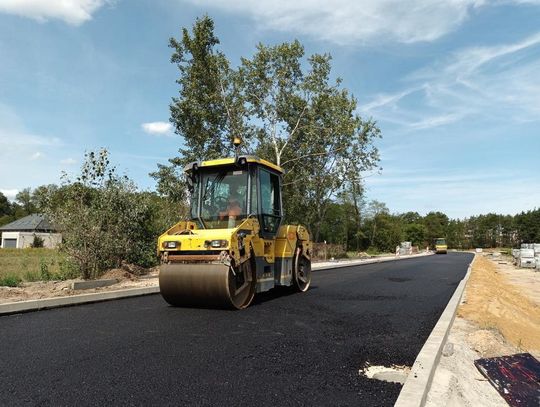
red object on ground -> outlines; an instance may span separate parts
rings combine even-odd
[[[474,361],[475,365],[479,370],[497,390],[510,406],[527,406],[536,407],[540,406],[540,362],[528,353],[522,353],[513,355],[500,357],[479,359]]]

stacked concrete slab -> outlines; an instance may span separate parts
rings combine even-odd
[[[399,250],[399,254],[402,255],[408,255],[412,254],[412,242],[410,242],[404,241],[406,242],[401,242]]]
[[[511,250],[514,258],[514,263],[518,266],[524,268],[533,268],[540,269],[540,244],[536,243],[522,243],[520,249]]]

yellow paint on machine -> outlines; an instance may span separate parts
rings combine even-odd
[[[215,167],[220,166],[231,165],[235,164],[235,158],[222,158],[219,159],[203,161],[200,163],[200,167]],[[256,157],[251,156],[247,156],[245,160],[249,163],[256,163],[265,166],[281,173],[284,173],[284,171],[281,167],[266,160]]]

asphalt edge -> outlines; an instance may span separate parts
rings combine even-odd
[[[0,316],[19,313],[23,313],[48,309],[78,305],[119,299],[160,293],[159,286],[151,286],[153,287],[130,288],[99,293],[76,294],[76,295],[33,300],[22,301],[0,304]],[[419,257],[423,257],[433,254],[428,252],[427,254],[409,255],[392,258],[387,258],[363,260],[355,260],[341,263],[329,264],[319,267],[315,263],[312,268],[314,270],[322,270],[355,266],[392,261],[402,260]]]
[[[393,257],[379,258],[374,259],[358,260],[345,261],[341,262],[338,261],[334,264],[327,264],[319,268],[317,263],[312,265],[312,271],[323,270],[348,267],[368,264],[372,264],[393,261],[422,257],[433,255],[435,254],[432,251],[427,253],[421,253],[414,255],[405,255]]]
[[[79,294],[71,296],[56,297],[44,299],[30,300],[7,303],[0,305],[0,316],[5,315],[43,310],[47,309],[71,306],[112,300],[124,298],[140,296],[159,293],[159,286],[154,286],[150,287],[145,287],[117,290],[100,293],[95,293]]]
[[[468,267],[466,274],[457,287],[448,303],[417,357],[405,382],[394,406],[397,407],[420,407],[425,405],[428,393],[432,383],[436,368],[440,360],[441,354],[456,316],[458,308],[461,302],[476,256],[476,254]]]

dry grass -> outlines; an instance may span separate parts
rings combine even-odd
[[[56,250],[40,248],[30,249],[0,249],[0,286],[15,286],[24,281],[26,282],[46,280],[63,280],[75,277],[77,273],[67,260]]]
[[[477,256],[473,264],[472,271],[466,290],[466,303],[460,306],[458,312],[459,316],[475,322],[481,327],[495,328],[502,334],[507,341],[520,348],[532,351],[540,351],[540,307],[520,292],[518,288],[510,283],[503,274],[499,273],[496,264],[482,256]]]

